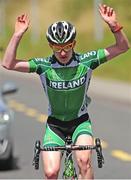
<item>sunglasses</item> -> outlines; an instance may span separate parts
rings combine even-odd
[[[63,49],[66,53],[67,52],[73,48],[74,46],[74,40],[73,42],[68,44],[64,46],[52,45],[51,43],[50,45],[54,52],[61,52]]]

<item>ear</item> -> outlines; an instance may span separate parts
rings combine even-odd
[[[76,40],[74,40],[73,43],[73,48],[74,48],[76,44]]]
[[[51,42],[50,44],[49,42],[49,46],[52,48]]]

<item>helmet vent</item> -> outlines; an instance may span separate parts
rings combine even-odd
[[[46,35],[47,39],[49,42],[59,44],[66,43],[75,39],[76,33],[75,27],[71,24],[69,22],[63,21],[59,21],[61,22],[55,22],[55,23],[50,25],[50,27],[49,27]]]
[[[65,25],[65,29],[67,30],[67,25]]]

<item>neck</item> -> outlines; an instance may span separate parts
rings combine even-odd
[[[75,54],[73,50],[72,57],[70,59],[67,63],[63,63],[58,60],[55,55],[54,53],[53,56],[54,60],[58,62],[60,65],[64,66],[68,65],[72,62],[73,58],[74,60]]]

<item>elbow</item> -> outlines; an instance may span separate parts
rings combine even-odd
[[[121,49],[122,53],[127,52],[131,47],[130,43],[128,41],[126,42],[125,41],[121,42],[122,47],[121,45],[120,47],[120,51]]]
[[[2,67],[8,70],[14,70],[15,68],[15,62],[14,61],[16,60],[12,60],[11,62],[3,59],[2,64],[0,65],[4,66]],[[12,63],[12,61],[13,61],[13,62]]]
[[[1,63],[2,67],[8,70],[12,70],[11,66],[5,65],[7,64],[2,63],[2,65]]]
[[[122,49],[121,48],[120,53],[124,53],[128,51],[129,50],[128,46],[127,48]]]
[[[127,50],[129,50],[131,48],[131,44],[129,43],[128,42]]]
[[[123,53],[128,51],[131,47],[129,46],[127,46],[123,51]]]
[[[125,52],[129,50],[131,47],[131,45],[128,43],[125,48]]]
[[[124,53],[128,51],[131,47],[130,44],[126,44],[125,46],[121,47],[119,47],[119,51],[120,53]]]

